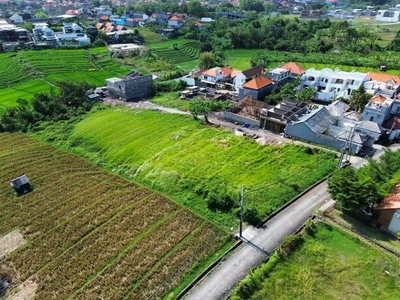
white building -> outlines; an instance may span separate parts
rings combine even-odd
[[[371,99],[365,107],[362,116],[362,120],[366,120],[375,122],[379,124],[380,125],[382,125],[384,121],[388,118],[391,111],[394,100],[386,96],[379,94],[378,94],[371,98]]]
[[[309,87],[316,89],[316,99],[323,101],[330,101],[339,98],[349,99],[353,91],[358,89],[363,82],[367,80],[367,73],[362,73],[354,71],[348,72],[341,71],[337,68],[334,70],[327,68],[321,70],[317,70],[313,68],[309,68],[301,78],[301,83],[299,88],[303,89]]]
[[[376,17],[377,22],[378,21],[391,22],[399,22],[400,20],[400,6],[399,8],[397,4],[395,8],[390,8],[386,10],[378,10]]]

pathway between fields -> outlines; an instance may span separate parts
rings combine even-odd
[[[328,182],[324,181],[298,199],[297,201],[285,209],[265,224],[264,228],[258,229],[250,228],[244,231],[243,236],[252,243],[243,243],[234,253],[198,285],[191,290],[185,299],[190,299],[207,300],[224,298],[239,281],[244,278],[251,269],[260,264],[267,255],[266,253],[272,253],[277,246],[283,241],[286,236],[293,233],[302,226],[307,219],[312,215],[316,208],[327,202],[331,199],[329,195],[326,191]]]

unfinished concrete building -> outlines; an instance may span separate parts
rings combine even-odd
[[[287,120],[289,117],[295,114],[302,114],[307,108],[308,104],[304,102],[300,102],[292,100],[284,100],[284,101],[273,107],[269,109],[262,109],[260,112],[260,128],[268,130],[275,133],[280,133],[284,132],[286,126]]]
[[[142,75],[140,72],[132,71],[122,78],[114,78],[106,79],[107,85],[109,91],[109,95],[111,98],[118,99],[125,101],[136,101],[150,97],[153,93],[153,80],[152,75]]]

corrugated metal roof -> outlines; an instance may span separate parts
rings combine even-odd
[[[339,117],[343,115],[349,108],[349,107],[345,102],[341,100],[338,100],[328,105],[328,109],[330,113],[334,116]]]
[[[330,114],[330,113],[326,107],[321,107],[315,111],[310,113],[304,121],[305,124],[314,132],[318,134],[321,134],[327,130],[331,125],[335,123],[336,119],[336,117]]]

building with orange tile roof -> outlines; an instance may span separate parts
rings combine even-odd
[[[280,68],[285,69],[290,71],[290,76],[300,76],[304,74],[306,70],[305,69],[304,67],[300,65],[295,62],[288,62],[280,67]]]
[[[365,107],[362,114],[362,120],[366,120],[378,123],[381,126],[385,120],[389,117],[394,99],[392,99],[388,96],[380,94],[376,94],[376,95],[372,97]]]
[[[392,233],[397,234],[400,230],[400,183],[398,183],[393,190],[392,194],[391,194],[383,199],[380,204],[377,205],[375,209],[380,211],[380,215],[378,221],[381,225],[383,229],[387,230]]]
[[[270,79],[264,75],[260,75],[260,76],[254,78],[244,84],[243,84],[242,88],[239,89],[239,99],[243,99],[246,95],[251,95],[253,99],[258,100],[264,100],[265,96],[271,91],[276,84]]]

